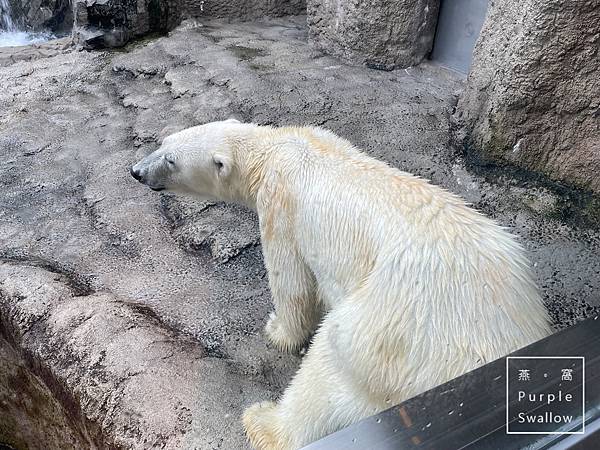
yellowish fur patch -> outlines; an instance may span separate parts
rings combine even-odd
[[[275,403],[267,401],[255,404],[245,410],[242,419],[247,438],[252,446],[258,450],[284,450],[285,448],[279,439],[275,427],[275,419],[272,413],[276,407]]]

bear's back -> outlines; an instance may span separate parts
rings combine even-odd
[[[376,295],[379,308],[385,308],[392,318],[394,308],[415,322],[426,324],[433,330],[446,330],[449,336],[461,335],[461,341],[485,360],[497,357],[546,335],[549,329],[546,312],[537,291],[529,265],[522,248],[508,232],[493,221],[467,206],[461,198],[422,179],[396,169],[361,152],[348,142],[325,130],[310,128],[294,128],[284,131],[288,145],[280,156],[283,160],[277,166],[286,180],[294,204],[295,228],[302,252],[321,285],[339,299],[366,283],[369,277],[378,277],[383,290]],[[432,309],[446,310],[448,314],[431,314]],[[428,350],[435,354],[439,349],[431,346]],[[504,339],[502,333],[513,334]],[[423,301],[431,306],[423,308]],[[507,348],[507,341],[514,346]]]

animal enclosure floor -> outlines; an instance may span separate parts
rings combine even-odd
[[[151,192],[134,181],[127,171],[130,165],[154,149],[160,137],[186,127],[232,116],[261,124],[309,124],[327,127],[372,155],[457,193],[519,236],[534,265],[535,275],[557,326],[566,326],[598,310],[600,286],[600,242],[598,229],[578,226],[563,217],[566,199],[535,183],[515,179],[501,170],[472,172],[450,141],[451,115],[463,82],[454,74],[429,63],[388,73],[350,65],[310,47],[303,16],[244,23],[218,21],[186,22],[166,37],[134,43],[119,52],[39,51],[30,60],[14,62],[5,56],[0,67],[0,299],[0,329],[44,378],[83,411],[82,426],[89,439],[131,448],[162,445],[166,448],[231,449],[246,448],[240,421],[242,409],[253,402],[277,397],[297,368],[298,358],[275,351],[267,345],[262,330],[271,306],[255,215],[239,207],[203,203]]]

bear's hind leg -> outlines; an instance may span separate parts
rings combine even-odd
[[[254,404],[245,411],[243,419],[245,430],[252,445],[259,450],[294,450],[355,422],[385,409],[387,404],[374,401],[369,397],[351,373],[347,371],[335,348],[330,341],[330,333],[337,333],[337,327],[326,317],[306,355],[303,360],[300,368],[278,403],[266,402]]]
[[[247,438],[253,447],[260,450],[285,450],[284,443],[280,441],[280,437],[277,430],[276,404],[274,402],[264,401],[253,405],[245,410],[242,419]]]

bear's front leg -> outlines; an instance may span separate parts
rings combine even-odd
[[[317,285],[314,275],[301,255],[295,238],[298,234],[294,221],[290,216],[289,207],[290,201],[282,184],[263,189],[257,204],[261,234],[261,240],[265,264],[268,274],[271,293],[276,311],[270,315],[265,331],[270,341],[280,350],[293,352],[301,349],[315,330],[322,316],[322,306],[317,297]]]
[[[265,328],[266,334],[271,342],[279,349],[283,351],[294,352],[301,349],[315,330],[321,317],[322,311],[316,295],[316,283],[312,273],[295,250],[295,245],[291,243],[271,240],[263,243],[263,250],[269,278],[269,284],[276,312],[271,313]]]

